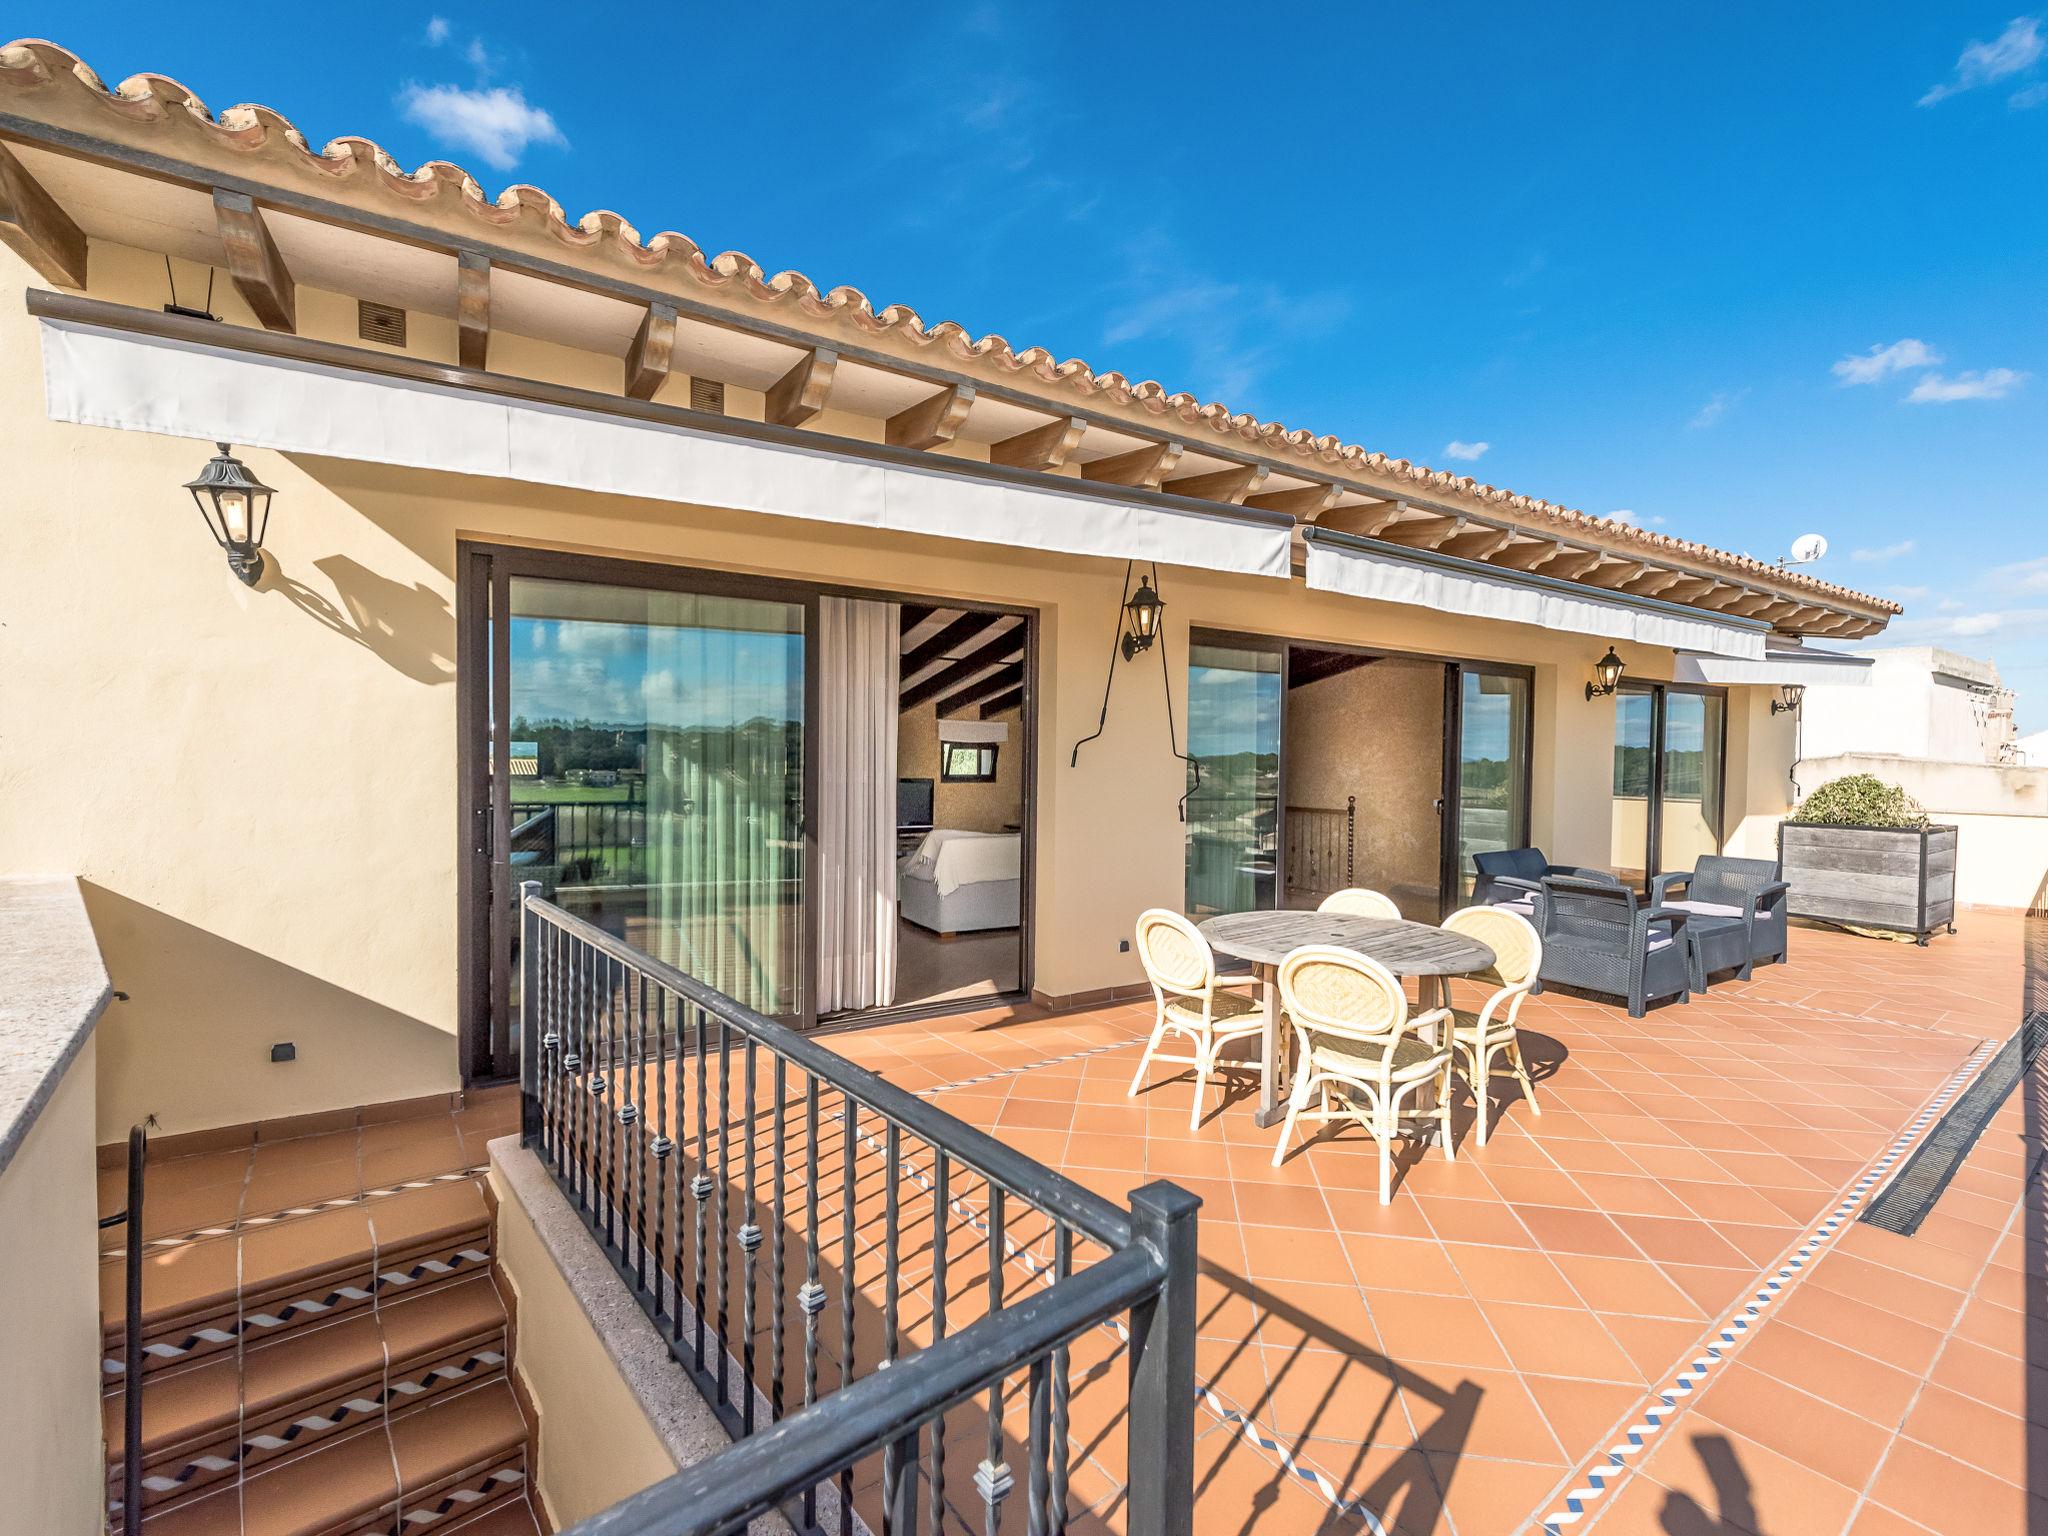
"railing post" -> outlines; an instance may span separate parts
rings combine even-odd
[[[143,1361],[143,1273],[145,1176],[148,1136],[146,1124],[132,1126],[129,1138],[125,1246],[123,1507],[121,1530],[135,1534],[142,1529],[143,1420],[142,1415]]]
[[[1132,1192],[1133,1238],[1162,1257],[1167,1271],[1157,1296],[1131,1310],[1128,1430],[1129,1503],[1128,1536],[1191,1536],[1193,1508],[1197,1235],[1199,1198],[1173,1184],[1159,1180]]]
[[[522,1103],[522,1146],[533,1147],[542,1129],[539,1090],[541,1024],[539,988],[540,918],[530,904],[541,896],[542,886],[539,881],[521,881],[518,887],[518,900],[520,947],[520,991],[518,1044]]]

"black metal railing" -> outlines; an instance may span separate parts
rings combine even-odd
[[[645,877],[647,812],[643,783],[632,781],[618,800],[522,800],[515,796],[510,805],[514,853],[532,853],[537,863],[550,869],[552,880],[559,885],[632,883]]]
[[[99,1227],[124,1226],[124,1310],[122,1491],[119,1509],[121,1529],[138,1529],[141,1504],[143,1467],[142,1452],[142,1345],[143,1219],[148,1136],[146,1124],[131,1126],[128,1143],[126,1207],[99,1220]]]
[[[1343,808],[1291,806],[1286,807],[1284,865],[1286,891],[1324,895],[1355,884],[1356,825],[1356,795],[1352,795]]]
[[[578,1533],[720,1536],[775,1508],[801,1531],[852,1533],[858,1521],[891,1536],[951,1530],[1054,1536],[1079,1512],[1121,1510],[1129,1536],[1188,1536],[1193,1496],[1195,1197],[1165,1182],[1135,1190],[1126,1209],[545,900],[534,882],[522,886],[522,996],[534,1000],[524,1068],[525,1135],[738,1443],[578,1527]]]

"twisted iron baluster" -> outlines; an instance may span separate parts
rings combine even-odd
[[[931,1281],[933,1297],[933,1340],[935,1344],[947,1336],[947,1245],[950,1232],[949,1161],[943,1152],[934,1145],[934,1245]],[[945,1510],[944,1469],[945,1416],[942,1412],[932,1423],[930,1432],[929,1493],[930,1526],[934,1536],[942,1536]]]
[[[616,981],[613,972],[615,962],[607,955],[601,955],[602,1000],[597,1019],[597,1039],[588,1079],[594,1130],[597,1140],[599,1214],[605,1242],[616,1249],[615,1214],[616,1128],[604,1101],[608,1095],[612,1053],[612,1032],[615,1020]]]
[[[1068,1422],[1071,1387],[1068,1346],[1061,1344],[1052,1354],[1049,1455],[1051,1466],[1047,1518],[1050,1529],[1057,1536],[1063,1536],[1066,1529],[1069,1476]],[[1054,1229],[1054,1264],[1055,1286],[1072,1274],[1072,1230],[1065,1222],[1058,1222]]]
[[[786,1061],[778,1053],[774,1059],[775,1121],[773,1131],[772,1159],[775,1184],[770,1262],[771,1366],[770,1406],[771,1422],[781,1419],[784,1408],[784,1287],[785,1225]]]
[[[751,1435],[754,1427],[755,1323],[755,1300],[756,1254],[763,1237],[756,1219],[756,1042],[750,1037],[746,1042],[743,1061],[744,1111],[743,1177],[745,1186],[742,1224],[738,1233],[742,1274],[742,1435]]]
[[[579,1209],[588,1210],[588,1177],[589,1149],[585,1114],[585,1096],[580,1090],[580,1077],[587,1057],[586,1008],[589,991],[588,963],[589,951],[586,941],[574,939],[570,975],[571,992],[568,1023],[570,1049],[564,1063],[569,1076],[565,1083],[571,1152],[572,1185]]]
[[[1041,1356],[1031,1363],[1028,1379],[1028,1432],[1027,1455],[1028,1489],[1028,1536],[1047,1536],[1047,1510],[1049,1499],[1047,1464],[1049,1448],[1049,1372],[1046,1358]]]
[[[705,1364],[706,1302],[705,1258],[707,1201],[714,1187],[710,1174],[708,1119],[706,1017],[702,1006],[693,1004],[691,1009],[696,1067],[697,1172],[691,1184],[695,1216],[694,1274],[695,1319],[694,1330],[694,1359],[697,1370],[702,1373]]]
[[[840,1304],[842,1344],[839,1363],[841,1389],[851,1381],[854,1362],[854,1300],[856,1173],[853,1150],[858,1126],[856,1102],[850,1092],[842,1094],[842,1270]],[[850,1467],[840,1473],[841,1515],[841,1536],[851,1536],[853,1477]]]
[[[1006,1383],[1000,1377],[990,1384],[985,1458],[977,1469],[975,1481],[986,1505],[986,1536],[999,1536],[1002,1503],[1015,1483],[1003,1455],[1002,1415]],[[991,1316],[1000,1311],[1004,1296],[1003,1235],[1006,1231],[1005,1210],[1005,1191],[1002,1186],[990,1183],[988,1255],[988,1311]]]
[[[826,1303],[826,1291],[820,1282],[819,1215],[819,1152],[820,1097],[817,1077],[807,1072],[805,1090],[806,1143],[805,1156],[805,1200],[806,1214],[805,1281],[798,1293],[798,1304],[804,1315],[803,1403],[807,1408],[817,1400],[818,1318]],[[806,1488],[803,1500],[803,1526],[808,1530],[816,1524],[815,1490]]]
[[[883,1343],[882,1365],[886,1367],[898,1357],[899,1299],[900,1127],[891,1120],[885,1126],[884,1142]],[[905,1471],[899,1441],[892,1439],[883,1447],[883,1498],[885,1534],[893,1530],[893,1517],[901,1505],[901,1480]]]
[[[715,1341],[717,1356],[714,1364],[718,1405],[722,1408],[730,1404],[727,1361],[729,1352],[730,1249],[729,1224],[731,1182],[729,1145],[731,1028],[728,1021],[720,1017],[718,1070],[716,1208],[716,1253],[718,1292],[718,1317]]]
[[[668,1135],[669,1117],[664,1037],[671,999],[666,988],[657,988],[655,1005],[654,1080],[655,1133],[648,1147],[654,1162],[655,1190],[653,1244],[657,1319],[662,1309],[661,1294],[663,1279],[671,1274],[666,1238],[669,1191],[668,1161],[675,1147]],[[671,1318],[680,1319],[680,1252],[674,1256],[674,1270],[670,1293]]]

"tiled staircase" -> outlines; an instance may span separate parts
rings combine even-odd
[[[517,1101],[502,1097],[365,1124],[259,1127],[248,1144],[151,1159],[145,1210],[142,1536],[356,1536],[360,1533],[462,1532],[462,1536],[538,1536],[543,1529],[527,1484],[532,1435],[509,1376],[510,1318],[491,1265],[491,1214],[479,1176],[485,1140],[513,1130]],[[123,1227],[112,1227],[101,1277],[111,1529],[123,1531]],[[103,1175],[102,1206],[120,1203],[120,1172]]]

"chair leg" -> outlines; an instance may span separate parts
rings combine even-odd
[[[1540,1117],[1541,1111],[1534,1093],[1532,1081],[1522,1056],[1518,1038],[1509,1046],[1506,1054],[1521,1087],[1524,1098],[1532,1114]]]
[[[1490,1058],[1481,1047],[1475,1050],[1468,1059],[1468,1066],[1472,1069],[1469,1075],[1476,1106],[1476,1142],[1481,1148],[1486,1145],[1489,1133],[1490,1087]]]
[[[1286,1116],[1272,1161],[1272,1166],[1280,1167],[1291,1145],[1298,1118],[1311,1096],[1309,1078],[1305,1070],[1298,1077],[1290,1093]]]
[[[1127,1098],[1135,1096],[1144,1083],[1146,1072],[1166,1030],[1163,1013],[1158,1019],[1148,1041],[1127,1094]]]
[[[1200,1129],[1206,1084],[1214,1069],[1216,1053],[1214,1043],[1210,1041],[1197,1043],[1196,1054],[1194,1094],[1190,1120],[1190,1131]]]
[[[1390,1113],[1391,1105],[1388,1097],[1383,1094],[1376,1097],[1374,1112],[1374,1133],[1378,1148],[1380,1181],[1379,1200],[1382,1205],[1389,1205],[1391,1197],[1391,1149],[1394,1116]]]
[[[1439,1144],[1444,1152],[1447,1161],[1455,1161],[1451,1119],[1452,1099],[1452,1070],[1448,1060],[1443,1072],[1438,1097],[1437,1115],[1439,1122]],[[1483,1099],[1484,1091],[1482,1078],[1481,1094]]]

